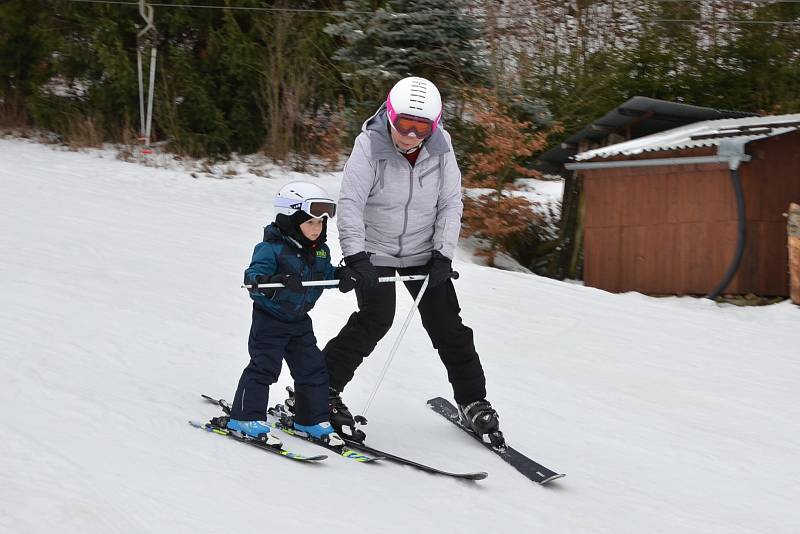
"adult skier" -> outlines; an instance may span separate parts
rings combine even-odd
[[[354,375],[356,369],[391,327],[395,313],[395,284],[378,284],[379,276],[429,274],[429,284],[418,306],[421,320],[446,369],[461,417],[476,434],[483,436],[499,431],[498,414],[486,399],[485,376],[473,340],[473,331],[462,323],[459,304],[451,276],[451,266],[461,226],[462,204],[461,175],[449,135],[441,125],[442,103],[439,91],[433,83],[423,78],[407,77],[392,86],[385,103],[363,125],[344,170],[339,200],[338,227],[345,265],[340,276],[350,280],[356,291],[358,307],[338,334],[323,348],[329,373],[331,422],[338,432],[358,440],[364,440],[364,433],[355,429],[353,417],[341,398],[341,392]],[[421,289],[422,282],[405,282],[407,290],[415,299]]]

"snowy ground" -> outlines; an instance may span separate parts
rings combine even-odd
[[[246,356],[250,301],[238,285],[262,226],[271,218],[271,197],[280,185],[299,176],[285,172],[271,178],[197,179],[182,171],[153,169],[97,156],[7,139],[0,141],[0,398],[4,411],[0,435],[0,533],[216,533],[220,532],[433,533],[540,532],[555,533],[791,533],[800,531],[800,389],[800,310],[787,303],[758,308],[737,308],[694,299],[653,299],[635,294],[617,295],[525,274],[492,270],[457,257],[458,285],[465,322],[473,327],[489,381],[489,394],[511,444],[568,476],[549,487],[537,487],[424,407],[426,399],[449,392],[445,374],[416,319],[368,415],[370,443],[451,470],[487,470],[490,478],[474,483],[446,479],[392,464],[364,465],[333,456],[321,465],[299,465],[190,427],[186,420],[215,416],[217,409],[200,401],[199,393],[231,397]],[[329,291],[312,313],[321,345],[335,334],[355,305],[353,296]],[[357,412],[364,405],[396,334],[393,329],[347,390],[345,398]],[[286,436],[285,442],[295,450],[316,454],[321,449]],[[339,176],[331,173],[312,179],[335,193]],[[286,372],[272,394],[276,401],[289,378]],[[409,299],[403,298],[397,315],[409,310]],[[340,256],[333,230],[334,258]]]

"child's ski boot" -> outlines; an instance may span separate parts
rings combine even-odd
[[[304,433],[314,438],[325,442],[332,446],[339,447],[345,444],[344,440],[337,434],[331,424],[327,421],[313,425],[302,425],[296,422],[293,422],[293,430]]]
[[[270,446],[281,447],[282,443],[280,439],[272,433],[269,425],[264,421],[243,421],[234,419],[230,419],[225,427],[229,430],[263,442]]]

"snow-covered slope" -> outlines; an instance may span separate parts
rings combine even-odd
[[[186,420],[208,418],[218,411],[200,400],[200,392],[230,398],[246,358],[250,305],[240,277],[271,213],[271,196],[284,182],[301,176],[286,172],[277,178],[195,179],[181,171],[146,168],[95,154],[76,153],[9,139],[0,140],[0,406],[0,533],[215,533],[219,532],[432,533],[540,532],[555,533],[793,533],[800,529],[800,392],[800,310],[787,303],[760,308],[737,308],[694,299],[652,299],[637,294],[617,295],[520,273],[497,271],[457,258],[458,288],[465,322],[473,327],[489,382],[489,397],[500,413],[508,442],[568,476],[549,487],[537,487],[425,407],[426,398],[449,394],[447,376],[416,318],[368,414],[370,443],[451,470],[487,470],[490,478],[478,483],[459,482],[391,464],[363,465],[334,456],[319,465],[300,465],[192,428]],[[354,296],[328,291],[312,313],[321,345],[335,334],[355,307]],[[346,391],[345,398],[356,412],[364,406],[402,321],[398,322]],[[310,178],[336,193],[339,175]],[[310,453],[320,449],[286,436],[288,447]],[[290,378],[285,371],[271,398],[279,401]],[[410,299],[401,297],[397,317],[409,311]],[[330,233],[336,261],[340,257],[335,229]]]

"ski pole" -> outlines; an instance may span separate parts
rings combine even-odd
[[[425,275],[424,281],[420,290],[391,349],[377,382],[363,410],[356,421],[361,424],[366,424],[366,414],[372,403],[386,375],[402,339],[425,292],[428,286],[429,280],[429,276]],[[457,278],[459,273],[452,271],[451,278]]]
[[[424,280],[428,275],[406,275],[404,276],[395,276],[379,277],[379,283],[391,283]],[[340,280],[317,280],[315,281],[306,281],[302,282],[303,287],[322,286],[338,286]],[[266,283],[268,284],[246,285],[242,285],[241,288],[251,289],[270,288],[284,288],[283,284],[279,283]],[[458,273],[453,270],[451,277],[455,279],[458,278]]]

